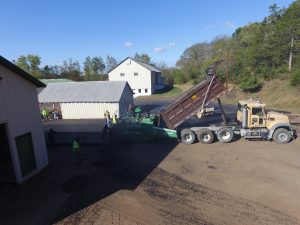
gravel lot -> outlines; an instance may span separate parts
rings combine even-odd
[[[81,210],[62,220],[57,224],[84,224],[89,221],[93,224],[236,224],[300,224],[300,144],[298,140],[286,145],[278,145],[274,143],[259,141],[246,141],[242,140],[228,144],[215,143],[211,145],[196,144],[188,146],[179,144],[167,154],[172,144],[137,144],[130,146],[126,159],[120,159],[122,168],[118,178],[123,181],[129,182],[140,176],[148,175],[133,190],[121,190]],[[144,165],[148,165],[153,170],[144,172]],[[157,164],[163,156],[167,156],[155,168],[153,164]]]
[[[279,145],[272,142],[240,140],[226,145],[218,142],[208,145],[197,144],[187,145],[175,143],[156,143],[152,144],[138,143],[127,145],[115,145],[83,148],[79,160],[73,155],[69,147],[62,147],[49,152],[50,164],[46,170],[26,184],[20,186],[0,185],[0,212],[1,224],[134,224],[273,224],[300,224],[300,141],[296,140],[286,145]]]

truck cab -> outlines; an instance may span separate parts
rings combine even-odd
[[[242,100],[238,102],[237,120],[241,126],[240,134],[245,138],[251,139],[252,138],[262,138],[270,140],[274,139],[273,140],[278,143],[286,143],[290,140],[293,135],[293,129],[291,125],[288,116],[281,113],[271,111],[269,112],[266,111],[266,105],[259,101],[251,100]]]
[[[237,120],[245,127],[249,128],[266,127],[266,124],[267,114],[265,109],[266,105],[258,101],[248,100],[241,100],[243,101],[239,101],[238,105]],[[243,112],[244,109],[247,113]]]

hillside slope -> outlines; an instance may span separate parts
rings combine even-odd
[[[262,88],[258,92],[252,93],[245,93],[241,91],[238,87],[236,88],[230,93],[222,98],[223,102],[226,103],[236,104],[238,100],[244,99],[248,99],[253,98],[251,99],[259,100],[267,104],[268,108],[278,109],[295,113],[300,113],[300,88],[295,88],[290,86],[287,80],[274,79],[276,80],[265,81]]]

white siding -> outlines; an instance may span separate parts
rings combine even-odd
[[[61,107],[62,115],[63,119],[97,119],[104,118],[104,113],[107,109],[109,111],[111,115],[119,109],[119,103],[61,103]]]
[[[0,82],[0,123],[8,123],[8,133],[12,157],[17,180],[18,183],[29,177],[48,164],[48,160],[44,134],[38,104],[37,91],[35,85],[17,75],[0,65],[0,76],[3,78]],[[37,166],[37,170],[31,174],[28,175],[24,178],[21,177],[21,173],[15,139],[15,137],[31,132],[35,154],[35,157]]]
[[[119,114],[121,115],[125,115],[127,113],[128,107],[129,105],[133,103],[133,96],[131,91],[130,88],[125,88],[122,94],[122,96],[119,103]]]
[[[152,94],[151,75],[151,71],[142,66],[134,61],[130,59],[127,59],[121,64],[109,73],[109,81],[127,81],[130,86],[135,93],[134,97],[136,97],[142,95],[150,95]],[[137,71],[138,75],[139,76],[134,76],[134,75]],[[141,89],[141,93],[138,93],[138,89]],[[145,89],[148,89],[148,93],[145,93]],[[124,76],[120,76],[121,73],[124,73]]]

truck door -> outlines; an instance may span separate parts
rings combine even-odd
[[[251,117],[249,121],[250,125],[249,127],[265,127],[264,116],[264,112],[262,107],[258,107],[256,108],[252,108],[251,113]]]

